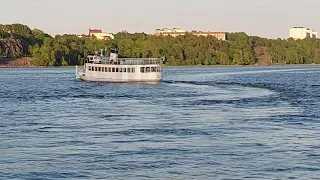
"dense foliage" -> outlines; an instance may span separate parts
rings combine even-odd
[[[114,40],[108,41],[86,38],[79,38],[74,35],[56,35],[54,38],[38,29],[31,30],[28,26],[19,24],[11,25],[0,25],[0,41],[7,39],[21,39],[23,47],[23,55],[32,57],[34,65],[49,66],[61,66],[82,64],[86,56],[91,53],[102,48],[110,49],[115,47],[119,49],[119,57],[144,57],[148,58],[153,57],[167,57],[170,65],[242,65],[265,64],[306,64],[315,63],[320,64],[320,39],[314,39],[296,40],[290,39],[285,40],[279,39],[274,40],[258,37],[249,36],[244,33],[232,33],[228,34],[228,41],[221,41],[211,36],[205,37],[199,37],[191,35],[179,36],[175,38],[170,36],[164,37],[159,37],[142,33],[131,34],[124,32],[117,33]],[[5,47],[0,44],[0,57],[5,56],[4,52],[6,51]]]

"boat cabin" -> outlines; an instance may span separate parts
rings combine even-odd
[[[88,63],[97,64],[101,64],[102,62],[102,58],[99,56],[95,54],[90,54],[86,57],[88,58]]]
[[[112,49],[109,56],[104,55],[102,49],[99,55],[97,51],[95,54],[89,54],[83,68],[77,68],[77,77],[84,80],[93,81],[119,82],[156,82],[162,80],[162,70],[163,60],[158,58],[118,58],[118,49]]]

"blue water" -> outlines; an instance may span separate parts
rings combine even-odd
[[[164,82],[156,85],[140,84],[112,84],[83,82],[75,80],[74,68],[12,69],[0,69],[0,179],[214,179],[320,179],[320,66],[284,66],[282,67],[226,67],[184,68],[164,68]]]

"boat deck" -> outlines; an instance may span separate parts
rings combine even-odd
[[[157,65],[162,65],[163,63],[162,59],[156,58],[119,58],[114,62],[112,59],[108,58],[102,58],[100,63],[98,64],[102,64],[119,65]]]

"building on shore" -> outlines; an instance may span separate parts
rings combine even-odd
[[[226,40],[226,33],[224,32],[216,32],[206,31],[208,32],[200,31],[190,31],[192,32],[188,32],[191,34],[199,37],[200,36],[213,36],[217,38],[219,40]]]
[[[159,36],[165,36],[170,35],[174,37],[176,37],[180,35],[186,35],[187,32],[179,28],[173,28],[171,29],[165,28],[161,29],[156,29],[155,33],[154,34],[154,35]]]
[[[84,38],[84,37],[88,38],[92,38],[94,37],[100,40],[109,40],[114,39],[114,35],[112,33],[108,33],[101,31],[103,30],[97,29],[90,29],[89,27],[89,34],[76,35],[80,38]]]
[[[290,29],[290,38],[292,38],[296,40],[299,39],[311,38],[316,39],[318,36],[317,32],[315,32],[315,31],[308,28],[302,27],[294,27]]]
[[[219,40],[226,40],[226,32],[220,32],[202,31],[186,31],[179,28],[167,29],[169,28],[165,28],[161,29],[156,29],[156,32],[155,30],[154,35],[159,36],[167,36],[169,35],[175,37],[182,35],[190,34],[193,35],[200,37],[198,36],[211,36],[215,37]]]

